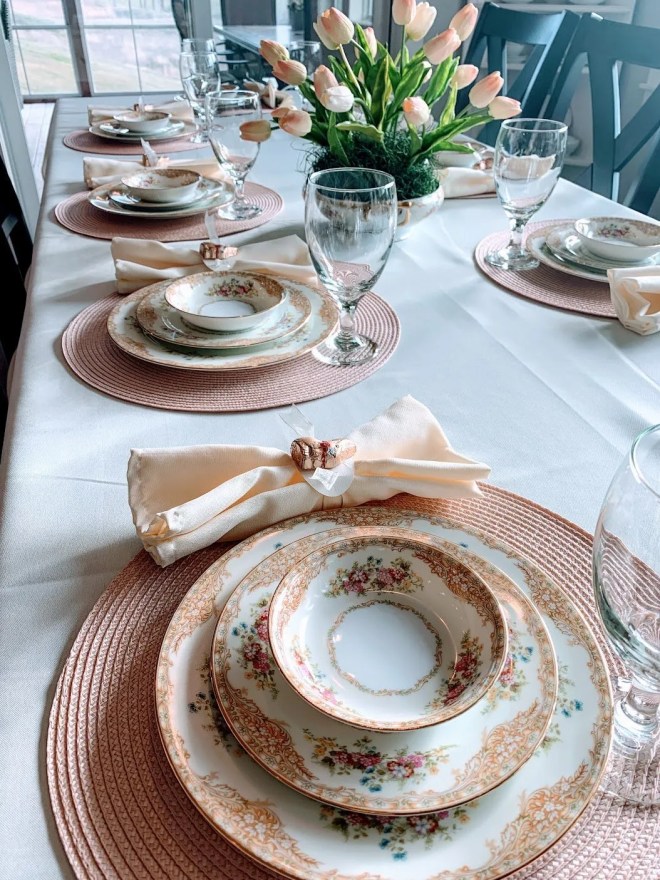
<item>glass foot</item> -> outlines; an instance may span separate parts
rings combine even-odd
[[[538,268],[539,262],[528,252],[509,245],[497,251],[492,251],[487,254],[485,259],[489,264],[498,268],[513,270],[525,270]]]
[[[335,366],[353,366],[363,364],[373,359],[377,352],[378,346],[376,342],[362,335],[354,335],[355,343],[348,347],[339,347],[335,342],[336,337],[321,344],[313,350],[313,356],[320,362]]]
[[[207,135],[203,132],[199,131],[190,137],[190,142],[196,144],[208,144],[209,142]]]
[[[250,219],[257,216],[263,212],[263,208],[255,204],[232,202],[227,205],[218,209],[217,215],[223,219],[236,220],[241,220]]]

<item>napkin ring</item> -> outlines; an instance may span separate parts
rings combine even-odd
[[[356,444],[352,441],[347,439],[321,440],[311,437],[299,437],[292,442],[290,451],[291,457],[298,468],[302,471],[312,471],[317,468],[332,469],[355,455],[357,450]]]
[[[202,260],[222,260],[234,257],[238,254],[238,248],[231,246],[227,246],[209,241],[205,241],[200,244],[199,250]]]

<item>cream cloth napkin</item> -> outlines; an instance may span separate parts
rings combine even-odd
[[[90,190],[105,184],[119,183],[121,178],[137,171],[142,171],[146,168],[141,162],[86,156],[83,159],[83,174],[85,184]],[[228,182],[229,178],[215,159],[187,159],[171,160],[166,157],[161,157],[155,167],[160,168],[164,167],[185,169],[194,171],[205,177]]]
[[[660,331],[660,267],[632,267],[608,269],[611,299],[620,322],[628,329],[641,335],[649,335]]]
[[[495,182],[492,174],[478,169],[458,167],[447,167],[437,172],[437,176],[443,188],[447,199],[486,194],[495,193]]]
[[[325,497],[307,484],[288,453],[270,447],[221,445],[167,449],[132,449],[128,467],[129,502],[138,536],[156,562],[164,567],[190,553],[220,540],[239,540],[286,518],[319,510],[355,506],[371,500],[383,500],[403,492],[426,498],[455,498],[479,494],[475,480],[486,479],[491,468],[455,453],[431,411],[409,395],[392,404],[386,411],[348,435],[357,445],[354,480],[343,496]]]
[[[145,109],[161,111],[171,114],[172,119],[192,123],[194,120],[193,112],[189,104],[185,101],[171,101],[156,105],[145,104]],[[88,118],[89,126],[112,118],[117,113],[125,112],[127,110],[132,109],[132,106],[114,107],[103,107],[88,105]]]
[[[178,278],[194,273],[208,271],[201,259],[198,247],[178,244],[164,244],[156,241],[116,237],[111,242],[111,253],[114,260],[118,292],[123,294],[132,292],[159,281]],[[290,235],[278,239],[240,246],[238,257],[231,262],[231,269],[238,271],[252,270],[270,275],[279,275],[305,283],[316,283],[317,277],[312,265],[307,246],[298,236]]]

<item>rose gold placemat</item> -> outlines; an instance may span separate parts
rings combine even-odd
[[[114,579],[91,612],[75,642],[60,679],[50,715],[47,754],[47,770],[53,811],[62,842],[77,878],[118,878],[124,880],[168,880],[176,876],[193,880],[274,880],[275,875],[257,866],[223,840],[196,811],[170,769],[160,743],[154,708],[155,671],[161,641],[172,614],[195,579],[220,555],[219,545],[199,552],[163,570],[143,551]],[[601,636],[591,588],[591,537],[573,524],[523,498],[486,485],[481,499],[457,502],[428,501],[401,495],[385,504],[456,518],[510,544],[547,570],[570,595]],[[580,820],[555,846],[529,866],[511,875],[516,880],[621,880],[657,880],[660,854],[660,810],[616,805],[608,798],[597,796]]]
[[[64,145],[74,150],[88,153],[119,156],[126,155],[140,155],[144,152],[140,143],[123,143],[119,141],[101,138],[84,129],[72,131],[63,137]],[[176,139],[148,140],[155,153],[166,153],[187,151],[209,147],[208,143],[195,144],[191,142],[189,137]]]
[[[584,279],[564,273],[542,264],[536,269],[517,272],[495,268],[486,262],[485,257],[489,251],[505,246],[509,238],[508,232],[498,232],[485,237],[476,247],[474,257],[480,270],[502,287],[529,299],[562,309],[600,317],[617,318],[610,299],[609,284]],[[556,224],[546,222],[528,223],[528,231]],[[568,222],[561,219],[557,224]]]
[[[338,368],[321,363],[308,354],[289,362],[267,367],[221,374],[168,368],[138,360],[119,349],[107,334],[106,323],[109,313],[121,298],[117,295],[105,298],[85,309],[70,323],[62,338],[63,354],[72,371],[89,385],[110,395],[131,402],[153,407],[186,411],[220,412],[256,410],[321,398],[352,386],[365,379],[385,364],[396,348],[400,334],[400,324],[391,306],[374,293],[365,296],[357,312],[357,329],[380,344],[374,360],[361,366]]]
[[[108,240],[118,236],[165,241],[183,241],[209,238],[204,222],[204,213],[185,218],[166,220],[145,220],[135,217],[113,215],[94,207],[88,200],[89,193],[85,191],[71,196],[56,205],[54,212],[56,220],[69,230],[86,236]],[[283,204],[282,198],[275,191],[255,183],[246,183],[245,190],[248,200],[260,205],[264,211],[252,219],[237,221],[218,219],[217,227],[218,235],[222,237],[256,228],[266,223],[281,211]]]

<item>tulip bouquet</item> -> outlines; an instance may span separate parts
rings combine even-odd
[[[408,43],[424,40],[433,23],[437,11],[429,3],[412,0],[393,0],[393,21],[404,28],[403,48],[394,58],[369,27],[363,29],[334,7],[320,14],[313,28],[327,49],[337,52],[337,56],[330,56],[329,67],[321,65],[309,80],[304,64],[290,59],[287,48],[273,41],[261,41],[261,54],[272,67],[276,79],[298,87],[313,110],[309,112],[284,104],[271,113],[281,129],[312,143],[311,171],[340,166],[371,167],[394,175],[400,201],[431,194],[439,186],[430,158],[439,151],[470,152],[470,148],[455,141],[457,136],[475,126],[519,114],[519,102],[498,95],[504,83],[498,71],[473,84],[479,71],[475,66],[460,64],[454,54],[474,29],[479,10],[470,2],[453,17],[448,29],[427,41],[413,53]],[[472,85],[467,109],[455,114],[457,91]],[[351,44],[356,58],[351,64],[345,50]]]

